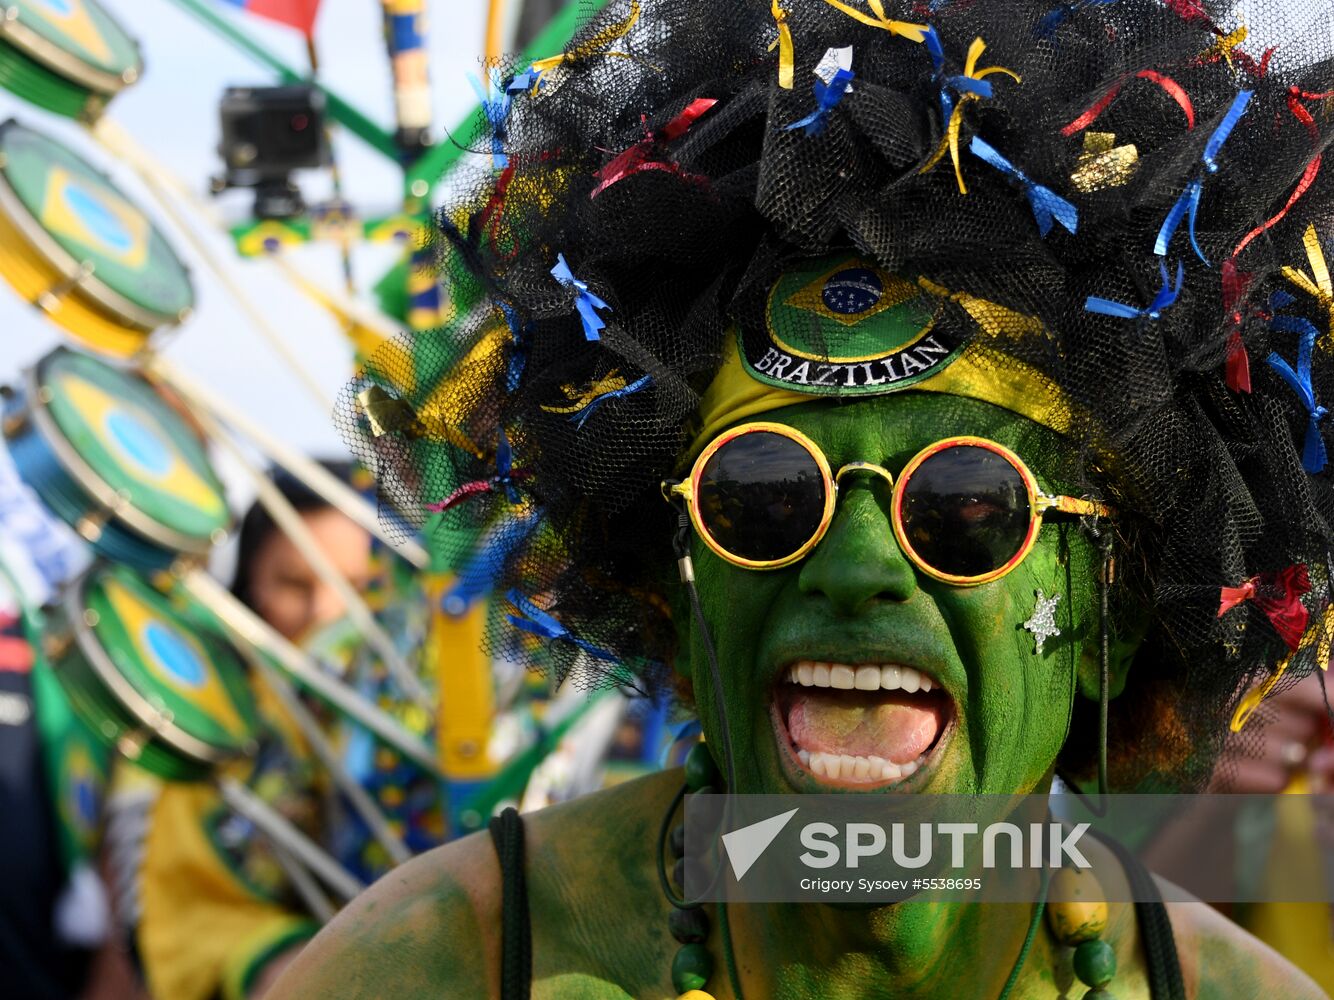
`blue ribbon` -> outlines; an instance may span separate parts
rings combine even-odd
[[[1285,290],[1280,289],[1273,292],[1269,299],[1269,308],[1271,312],[1276,312],[1290,305],[1297,300],[1295,296]]]
[[[459,571],[455,580],[442,596],[441,602],[443,610],[451,616],[460,617],[468,612],[481,599],[493,590],[502,573],[516,551],[520,549],[541,523],[540,513],[534,516],[505,520],[498,529],[490,534]]]
[[[812,88],[817,101],[817,109],[809,115],[784,127],[783,131],[791,131],[801,128],[807,136],[819,135],[827,127],[827,117],[843,98],[854,78],[854,73],[847,69],[838,69],[828,84],[818,78]]]
[[[1308,425],[1303,448],[1302,460],[1304,469],[1313,474],[1324,470],[1328,462],[1326,447],[1320,432],[1319,424],[1328,414],[1327,409],[1316,402],[1312,385],[1312,353],[1320,331],[1309,321],[1298,317],[1276,317],[1270,327],[1279,331],[1299,334],[1297,369],[1295,373],[1283,357],[1272,351],[1266,361],[1298,396],[1308,414]]]
[[[1078,210],[1074,205],[1051,190],[1033,181],[995,149],[979,137],[974,135],[969,146],[971,152],[1023,187],[1031,205],[1041,235],[1046,238],[1056,222],[1072,234],[1076,233],[1078,226]]]
[[[586,420],[606,402],[612,399],[625,397],[646,387],[653,380],[647,374],[619,389],[600,394],[592,399],[581,409],[570,415],[571,419],[575,421],[577,427],[581,429]]]
[[[542,71],[536,69],[530,64],[529,68],[522,72],[513,76],[505,85],[505,91],[512,96],[527,93],[542,86]]]
[[[1074,2],[1064,3],[1044,16],[1039,23],[1038,30],[1039,37],[1048,38],[1067,20],[1080,10],[1094,6],[1109,6],[1118,0],[1074,0]]]
[[[503,428],[499,431],[496,453],[496,464],[497,474],[493,479],[493,483],[504,490],[507,499],[511,504],[518,505],[521,499],[512,477],[512,449]]]
[[[532,603],[516,589],[511,589],[506,596],[507,601],[519,611],[519,615],[507,613],[506,618],[514,627],[549,640],[570,642],[594,658],[619,663],[619,658],[614,654],[577,637],[558,620]]]
[[[558,263],[551,269],[551,273],[561,285],[576,290],[576,308],[582,321],[586,339],[590,341],[600,340],[600,331],[605,328],[605,322],[595,310],[612,308],[604,300],[589,290],[588,285],[574,276],[562,253],[558,253]]]
[[[1125,319],[1131,319],[1143,322],[1158,320],[1164,311],[1177,301],[1184,283],[1184,262],[1178,262],[1175,285],[1171,281],[1164,261],[1160,261],[1161,286],[1152,302],[1146,309],[1103,298],[1091,296],[1086,300],[1085,310],[1092,313]]]
[[[1188,182],[1185,189],[1167,216],[1157,236],[1154,252],[1161,257],[1166,257],[1172,240],[1182,221],[1188,217],[1190,242],[1198,258],[1207,266],[1212,266],[1198,244],[1196,233],[1196,222],[1203,189],[1204,175],[1197,175]],[[1241,91],[1237,95],[1227,113],[1209,138],[1202,157],[1202,162],[1208,174],[1217,173],[1219,167],[1217,158],[1224,144],[1245,112],[1252,96],[1253,91]]]
[[[943,116],[943,123],[947,126],[952,115],[955,102],[950,89],[963,93],[971,93],[986,99],[993,97],[993,89],[990,81],[977,79],[963,74],[943,76],[945,57],[942,41],[933,26],[928,26],[924,34],[925,42],[937,76],[941,83],[940,98]]]
[[[507,363],[506,388],[508,392],[514,392],[517,388],[527,361],[527,337],[532,328],[530,324],[520,324],[517,314],[511,305],[503,301],[496,301],[504,316],[512,336],[513,347]]]
[[[507,131],[507,123],[512,101],[511,95],[500,83],[497,69],[491,68],[487,76],[487,84],[485,90],[475,76],[469,75],[468,79],[479,99],[480,105],[492,132],[491,140],[493,165],[495,169],[502,170],[508,166],[508,158],[504,150]]]

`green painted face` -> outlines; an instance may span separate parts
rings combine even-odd
[[[891,532],[889,486],[878,476],[845,478],[832,524],[815,551],[792,567],[758,572],[728,564],[696,540],[694,551],[699,592],[718,652],[740,792],[903,791],[942,793],[1024,793],[1044,788],[1067,733],[1075,691],[1096,697],[1098,553],[1075,520],[1048,517],[1027,560],[1000,580],[974,587],[944,585],[919,572],[905,557]],[[977,435],[1007,446],[1023,459],[1047,494],[1064,492],[1059,466],[1071,447],[1048,429],[990,404],[945,395],[907,392],[845,405],[818,402],[781,409],[763,417],[798,428],[821,446],[834,470],[853,460],[880,464],[895,475],[921,448],[950,436]],[[931,679],[933,691],[856,690],[818,687],[822,666],[847,678],[840,667],[897,666],[900,685],[908,667]],[[721,748],[719,717],[699,634],[684,612],[680,669],[689,671],[707,738]],[[1061,636],[1047,640],[1041,656],[1024,624],[1034,613],[1037,590],[1061,597],[1054,613]],[[873,757],[895,763],[877,782]],[[841,758],[838,778],[831,778],[830,754]],[[859,774],[845,757],[869,760]],[[819,765],[801,752],[825,754]]]

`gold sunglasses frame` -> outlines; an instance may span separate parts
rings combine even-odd
[[[789,425],[766,421],[754,421],[731,428],[712,440],[694,461],[687,479],[677,483],[663,482],[664,496],[669,500],[680,499],[686,504],[691,524],[710,551],[731,564],[754,570],[776,570],[800,561],[820,543],[834,518],[840,482],[845,475],[863,472],[881,477],[891,486],[891,526],[898,545],[913,565],[935,580],[962,587],[978,586],[1002,578],[1023,562],[1036,543],[1045,515],[1051,511],[1079,516],[1111,517],[1114,511],[1102,502],[1063,495],[1051,496],[1041,490],[1034,475],[1021,458],[1005,446],[985,438],[964,435],[945,438],[922,449],[907,462],[897,477],[879,464],[858,461],[847,463],[834,472],[822,450],[811,438]],[[942,451],[955,446],[978,446],[1001,456],[1019,473],[1027,491],[1030,513],[1029,530],[1019,550],[1005,565],[974,577],[946,573],[929,565],[912,546],[903,528],[902,507],[906,485],[923,462]],[[822,476],[825,500],[821,520],[811,537],[790,555],[774,560],[751,560],[729,552],[714,539],[701,519],[696,501],[700,479],[710,459],[723,447],[739,437],[756,432],[771,432],[797,443],[812,456]]]

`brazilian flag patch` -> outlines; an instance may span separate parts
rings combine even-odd
[[[906,388],[935,374],[950,363],[964,346],[964,336],[947,331],[937,322],[943,301],[911,280],[891,274],[855,255],[845,254],[812,262],[802,269],[789,271],[774,284],[766,303],[764,329],[746,331],[742,338],[742,361],[749,375],[762,383],[789,390],[814,394],[875,395]]]

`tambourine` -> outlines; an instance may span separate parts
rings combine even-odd
[[[9,398],[2,426],[18,473],[54,514],[72,526],[105,558],[144,569],[166,568],[180,553],[201,558],[225,538],[231,522],[224,491],[200,439],[153,385],[138,375],[81,352],[59,347],[26,372],[24,387]]]
[[[127,567],[101,563],[75,580],[49,614],[43,641],[48,658],[76,714],[105,744],[153,773],[170,780],[205,780],[228,761],[255,753],[259,726],[241,654],[207,624],[207,614],[187,601],[179,606],[160,594],[142,576]]]
[[[27,101],[56,114],[88,121],[98,117],[111,98],[141,77],[143,65],[137,42],[94,0],[8,0],[0,10],[0,85]]]
[[[0,274],[23,299],[40,307],[55,322],[91,349],[118,356],[129,356],[144,348],[152,331],[184,321],[193,307],[194,293],[187,268],[152,221],[104,175],[68,147],[12,120],[0,125]]]

